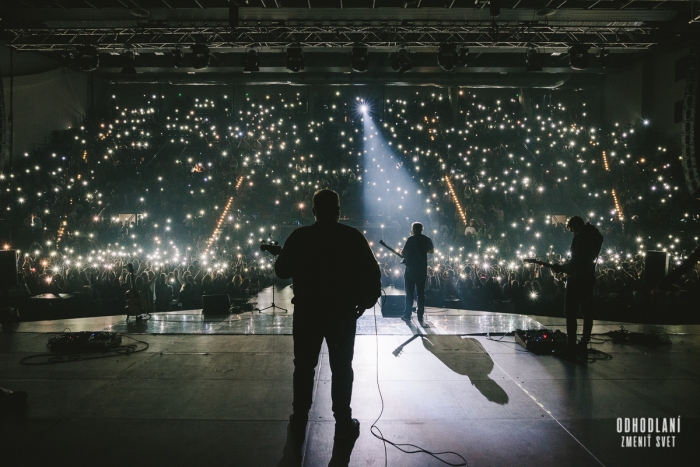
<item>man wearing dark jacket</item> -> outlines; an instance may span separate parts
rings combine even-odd
[[[433,254],[434,250],[433,244],[430,238],[422,234],[423,230],[423,225],[419,222],[414,222],[412,225],[411,235],[407,240],[401,252],[404,256],[406,267],[404,278],[406,295],[404,312],[402,318],[403,320],[408,322],[411,318],[414,296],[415,292],[417,296],[417,306],[416,310],[419,323],[421,326],[425,326],[424,319],[425,285],[427,277],[427,254]]]
[[[357,318],[374,305],[381,292],[380,269],[372,251],[363,235],[356,229],[339,223],[340,204],[338,194],[328,189],[318,191],[314,194],[312,211],[316,221],[313,225],[296,229],[287,239],[275,264],[275,272],[279,278],[292,278],[294,290],[293,338],[294,342],[293,413],[290,419],[290,430],[303,438],[311,405],[315,370],[324,337],[327,342],[332,379],[331,391],[333,412],[336,422],[335,433],[336,439],[356,439],[359,435],[359,421],[353,418],[350,406],[354,376],[352,366]]]
[[[567,222],[567,229],[574,234],[570,250],[571,258],[568,262],[562,265],[555,265],[551,268],[557,272],[565,272],[567,276],[565,307],[568,343],[564,349],[552,352],[554,355],[567,358],[585,357],[592,330],[593,322],[592,313],[593,297],[596,280],[595,275],[595,262],[600,252],[603,241],[603,237],[595,226],[589,223],[585,223],[581,217],[575,216]],[[577,311],[580,306],[583,316],[583,332],[581,341],[576,345],[577,319]]]

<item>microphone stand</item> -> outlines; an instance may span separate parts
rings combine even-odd
[[[275,294],[276,282],[275,278],[276,274],[273,273],[272,298],[272,304],[269,306],[262,309],[258,309],[259,314],[260,313],[271,308],[274,314],[276,309],[280,309],[286,313],[288,313],[288,310],[278,306],[276,306],[275,301]],[[276,259],[278,255],[275,255],[270,252],[273,256]]]

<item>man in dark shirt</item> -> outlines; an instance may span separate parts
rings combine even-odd
[[[582,358],[586,356],[593,324],[592,312],[593,296],[596,281],[595,274],[595,262],[600,252],[603,241],[603,237],[595,226],[589,223],[585,223],[581,217],[575,216],[567,222],[567,229],[575,234],[571,246],[571,260],[561,265],[552,265],[552,269],[557,272],[565,272],[567,276],[567,282],[565,304],[565,311],[567,327],[567,346],[561,350],[553,351],[554,355],[566,358]],[[577,313],[579,306],[583,315],[583,328],[581,341],[576,345],[577,321]]]
[[[423,226],[419,221],[412,224],[411,235],[406,242],[402,251],[405,261],[406,268],[404,277],[405,281],[406,300],[404,313],[402,317],[403,321],[409,321],[411,317],[415,290],[417,289],[417,314],[420,326],[424,326],[424,317],[425,285],[427,277],[427,253],[433,254],[434,250],[433,244],[430,238],[422,234],[423,230]]]
[[[313,225],[296,229],[287,239],[275,264],[275,272],[279,278],[292,278],[294,290],[293,336],[294,340],[293,413],[290,419],[290,430],[303,439],[312,399],[315,369],[324,338],[327,342],[332,379],[331,391],[332,407],[336,421],[335,433],[336,439],[356,439],[359,435],[359,422],[352,418],[350,405],[354,375],[352,365],[357,318],[374,305],[381,292],[381,276],[377,260],[363,235],[356,229],[339,223],[340,204],[338,194],[330,190],[319,190],[314,194],[312,211],[316,220]]]

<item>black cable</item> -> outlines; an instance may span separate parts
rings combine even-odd
[[[407,454],[424,453],[429,455],[447,465],[456,467],[463,466],[469,467],[466,459],[458,453],[450,451],[442,452],[432,452],[415,445],[407,443],[395,443],[386,439],[381,431],[376,425],[383,413],[384,409],[384,401],[379,382],[379,370],[378,351],[379,347],[378,340],[378,330],[376,316],[376,304],[373,308],[373,312],[375,327],[376,371],[376,383],[380,397],[381,403],[381,407],[380,414],[370,427],[370,431],[373,436],[383,442],[385,458],[385,467],[388,463],[387,450],[386,445],[388,444]],[[439,456],[444,454],[453,454],[460,458],[464,462],[458,463],[451,463],[443,459]],[[401,448],[405,446],[415,448],[415,450],[408,450]],[[386,300],[386,292],[382,290],[385,298],[384,303]]]
[[[80,354],[70,353],[59,354],[53,353],[38,354],[25,357],[21,359],[19,363],[23,365],[34,366],[51,364],[64,363],[124,356],[129,356],[132,354],[142,352],[149,348],[149,343],[135,339],[129,336],[125,335],[128,338],[134,341],[146,345],[141,349],[137,349],[137,344],[123,345],[111,349],[107,349],[103,352],[110,354],[88,357],[84,357]],[[44,358],[45,361],[34,363],[30,360]]]
[[[514,346],[516,347],[510,347],[509,345],[509,348],[514,348],[516,351],[521,352],[529,352],[529,350],[525,349],[520,349],[520,344],[514,341],[502,341],[503,337],[504,337],[513,333],[511,332],[507,333],[506,333],[499,339],[495,339],[491,337],[486,337],[486,339],[503,345],[512,344],[516,345]]]

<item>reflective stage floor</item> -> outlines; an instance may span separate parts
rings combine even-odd
[[[361,421],[361,433],[350,456],[350,466],[384,466],[384,444],[370,433],[370,427],[382,410],[381,390],[384,411],[377,425],[388,441],[416,444],[429,451],[457,451],[473,466],[536,465],[577,466],[690,465],[698,452],[695,444],[700,437],[700,326],[662,326],[624,325],[629,331],[660,333],[672,343],[655,347],[615,344],[602,334],[625,323],[596,322],[594,347],[613,357],[581,365],[524,351],[510,336],[486,338],[485,333],[503,333],[518,328],[564,329],[564,319],[460,310],[428,309],[426,328],[376,314],[371,309],[359,320],[354,362],[353,415]],[[287,419],[291,412],[293,357],[290,307],[290,314],[252,313],[215,318],[203,317],[199,311],[158,314],[144,324],[127,324],[123,316],[25,323],[3,327],[0,336],[0,387],[29,392],[27,412],[0,416],[0,435],[3,465],[142,465],[263,466],[292,465],[284,455]],[[65,330],[113,330],[149,344],[148,349],[128,356],[33,366],[19,364],[22,358],[45,352],[49,333]],[[331,456],[333,435],[328,357],[325,347],[316,372],[315,395],[300,466],[326,466]],[[660,420],[681,417],[680,433],[652,433],[650,447],[621,447],[624,433],[618,433],[616,419],[642,417]],[[427,454],[405,454],[387,445],[388,466],[445,466]],[[674,447],[656,447],[657,436],[674,436]],[[455,456],[444,456],[451,464],[460,462]],[[257,301],[264,307],[264,292]]]

